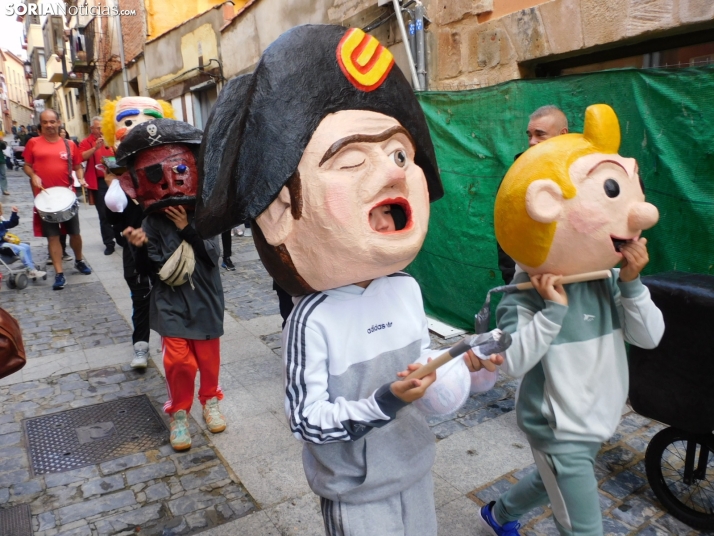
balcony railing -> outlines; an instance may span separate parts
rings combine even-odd
[[[71,57],[74,73],[91,73],[95,67],[94,47],[95,33],[94,28],[96,19],[92,19],[87,25],[82,28],[73,29],[71,33],[70,40]]]
[[[84,84],[83,73],[77,73],[73,70],[68,72],[66,63],[65,58],[62,58],[62,86],[70,88],[82,88]]]

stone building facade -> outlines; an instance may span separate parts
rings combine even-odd
[[[432,19],[430,90],[452,90],[483,87],[514,79],[537,76],[540,65],[559,62],[576,66],[578,57],[609,58],[623,57],[615,50],[630,47],[633,52],[657,52],[663,47],[674,47],[706,41],[702,34],[714,27],[714,2],[706,0],[432,0],[428,9]],[[714,41],[714,34],[710,34],[709,41]]]

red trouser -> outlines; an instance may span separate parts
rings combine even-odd
[[[196,372],[200,371],[199,401],[203,405],[211,398],[216,397],[220,400],[224,398],[218,382],[220,363],[220,339],[202,340],[197,340],[169,337],[162,337],[163,361],[166,375],[168,394],[168,399],[164,406],[164,411],[170,414],[180,410],[189,411],[192,405],[194,394]]]

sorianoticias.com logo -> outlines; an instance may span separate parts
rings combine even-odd
[[[136,15],[136,10],[119,10],[117,6],[99,5],[86,5],[76,6],[68,5],[64,2],[52,3],[44,3],[38,4],[33,3],[27,4],[23,3],[9,4],[5,7],[5,14],[8,16],[15,16],[34,15],[43,16],[48,15],[73,16],[77,15],[84,16],[129,16]]]

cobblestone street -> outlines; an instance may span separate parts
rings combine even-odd
[[[281,320],[272,281],[259,261],[251,237],[232,238],[235,272],[222,271],[226,307],[225,334],[221,341],[221,385],[226,396],[220,405],[229,423],[226,431],[212,436],[205,428],[197,399],[191,411],[192,449],[176,454],[168,444],[167,418],[162,408],[167,396],[158,335],[152,333],[150,366],[143,374],[128,367],[132,357],[129,292],[121,273],[121,249],[111,256],[104,256],[94,207],[82,206],[80,211],[85,257],[95,273],[87,277],[72,272],[67,262],[68,285],[62,291],[52,292],[53,270],[48,266],[48,280],[33,282],[24,290],[1,289],[0,305],[16,317],[22,326],[28,362],[23,370],[0,381],[0,533],[3,512],[28,507],[34,536],[162,535],[324,535],[318,501],[309,489],[302,469],[301,444],[292,437],[284,415],[281,350]],[[428,420],[437,441],[437,457],[433,471],[440,536],[485,535],[477,520],[478,510],[535,468],[526,438],[516,426],[514,407],[518,381],[502,376],[493,390],[471,396],[457,413]],[[627,409],[615,436],[601,449],[596,467],[606,535],[699,535],[666,512],[653,495],[645,475],[643,456],[651,437],[663,427]],[[44,240],[31,237],[31,203],[26,178],[12,171],[9,175],[11,197],[3,200],[6,218],[13,203],[19,206],[22,223],[16,234],[31,243],[36,262],[46,259]],[[135,430],[123,432],[119,409],[112,418],[88,417],[115,407],[105,405],[143,402],[157,429],[152,445],[140,442],[139,419]],[[29,428],[42,417],[70,418],[79,409],[90,422],[71,431],[72,448],[53,444],[62,425],[38,424],[48,435],[40,448]],[[550,509],[541,508],[522,520],[522,535],[548,536],[557,534]],[[106,452],[118,440],[125,440],[121,456],[68,467],[80,448]],[[46,449],[49,469],[38,466],[37,449]],[[458,341],[431,336],[437,346],[446,346]],[[5,283],[8,272],[0,266]]]

